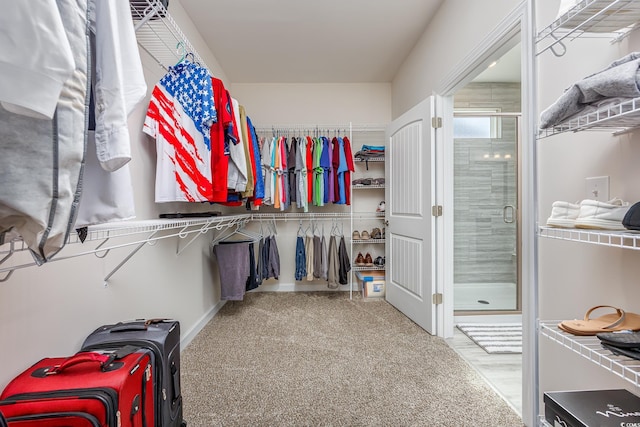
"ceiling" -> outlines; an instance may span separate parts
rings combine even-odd
[[[472,81],[477,82],[491,82],[514,83],[521,81],[521,45],[519,42],[517,45],[503,55],[503,56],[496,60],[495,64],[485,70]]]
[[[390,82],[403,62],[424,32],[430,20],[444,0],[334,0],[311,1],[298,0],[179,0],[232,83],[367,83]]]

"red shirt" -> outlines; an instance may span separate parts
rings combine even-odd
[[[229,124],[231,124],[233,119],[226,90],[222,81],[216,78],[212,78],[212,83],[215,105],[218,106],[218,121],[211,126],[210,138],[211,142],[211,162],[212,174],[213,194],[211,202],[225,202],[227,199],[227,180],[229,153],[227,148],[225,151],[225,140]]]

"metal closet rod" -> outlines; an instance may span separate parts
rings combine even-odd
[[[278,220],[299,219],[320,219],[325,220],[342,219],[346,219],[351,218],[352,214],[348,212],[343,213],[273,213],[251,214],[251,220]]]
[[[255,128],[257,132],[288,131],[337,131],[348,132],[383,131],[387,128],[385,124],[373,124],[335,123],[333,124],[283,124],[261,125],[256,125]]]

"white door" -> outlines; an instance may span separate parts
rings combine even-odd
[[[433,297],[436,288],[435,271],[435,220],[431,213],[435,198],[435,169],[434,130],[432,120],[435,104],[434,97],[429,97],[391,123],[387,129],[386,206],[386,251],[387,269],[386,274],[386,300],[431,334],[436,334],[436,311]]]

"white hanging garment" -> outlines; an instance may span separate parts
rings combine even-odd
[[[39,0],[35,1],[3,1],[0,17],[0,47],[0,101],[5,110],[15,113],[43,119],[52,119],[64,84],[74,71],[74,59],[70,44],[66,34],[61,15],[55,0]]]

